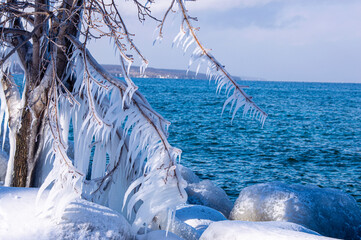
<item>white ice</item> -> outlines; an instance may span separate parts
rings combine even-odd
[[[299,225],[293,223],[281,222],[258,222],[236,221],[230,221],[226,220],[228,221],[215,222],[210,225],[201,236],[201,240],[270,240],[323,240],[330,239],[332,238],[323,237]]]
[[[5,152],[0,150],[0,185],[2,185],[4,183],[7,169],[8,159],[8,154]]]
[[[178,237],[178,236],[170,232],[167,233],[166,231],[162,230],[158,230],[156,231],[152,231],[146,234],[141,235],[137,235],[136,240],[160,240],[164,239],[169,240],[182,240],[182,238]]]
[[[214,209],[205,206],[195,205],[186,205],[179,207],[176,212],[176,218],[194,228],[198,232],[200,236],[210,224],[217,221],[221,221],[226,220],[225,216],[221,213]]]
[[[255,221],[285,221],[299,224],[315,231],[325,236],[346,239],[361,239],[361,212],[355,200],[350,196],[337,189],[321,188],[310,185],[301,185],[295,184],[289,185],[278,182],[259,184],[248,187],[242,190],[230,215],[230,219],[234,220]]]

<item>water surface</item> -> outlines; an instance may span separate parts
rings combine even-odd
[[[337,188],[354,196],[361,206],[361,84],[309,83],[277,82],[241,82],[240,84],[249,86],[247,93],[254,97],[255,102],[269,114],[263,129],[255,120],[242,118],[240,111],[231,125],[231,116],[228,112],[221,116],[221,110],[225,99],[223,95],[215,95],[215,84],[200,80],[152,79],[135,79],[136,83],[154,108],[173,124],[169,128],[170,135],[169,140],[172,145],[183,150],[182,164],[192,169],[201,179],[210,179],[225,190],[232,200],[236,199],[240,191],[246,186],[275,180],[289,183],[314,184],[323,187]]]

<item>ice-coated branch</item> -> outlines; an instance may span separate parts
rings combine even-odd
[[[79,64],[76,71],[79,84],[77,88],[80,96],[87,97],[88,101],[99,104],[96,108],[100,110],[99,115],[114,127],[99,140],[104,143],[103,149],[109,149],[111,160],[110,166],[102,179],[95,179],[94,188],[90,195],[98,194],[104,190],[103,186],[108,190],[109,179],[114,179],[120,170],[131,176],[125,179],[133,178],[124,189],[123,196],[123,204],[125,213],[129,219],[134,219],[133,224],[135,231],[152,221],[154,217],[162,212],[174,210],[177,204],[186,202],[185,183],[181,176],[177,167],[177,161],[180,156],[181,151],[171,146],[167,139],[168,134],[167,129],[169,122],[165,121],[159,114],[154,111],[142,95],[137,90],[133,95],[124,105],[118,98],[127,94],[127,83],[111,76],[98,64],[81,42],[72,36],[65,36],[72,42],[79,52],[76,60]],[[104,84],[111,86],[107,89],[94,84],[89,90],[88,74],[92,75],[91,79],[95,79]],[[117,149],[107,146],[109,136],[113,136],[112,139],[118,138],[119,143]],[[89,96],[91,92],[98,99],[94,102]],[[97,127],[93,131],[101,133],[102,129]],[[82,72],[86,73],[85,83],[80,81],[84,78]],[[88,94],[82,94],[83,87],[87,89]],[[151,209],[149,205],[160,205],[155,209]],[[164,203],[165,195],[169,198],[169,202]],[[85,99],[79,99],[83,105]],[[91,199],[98,199],[92,195]],[[122,133],[120,138],[118,132]],[[110,95],[112,97],[102,97]],[[74,132],[79,131],[74,128]],[[139,201],[143,203],[139,205]]]
[[[231,111],[233,110],[232,120],[239,109],[243,106],[243,115],[250,114],[254,118],[255,118],[263,125],[268,114],[255,104],[251,97],[246,94],[242,88],[225,69],[225,67],[219,62],[216,59],[200,42],[195,32],[197,29],[193,27],[190,21],[194,19],[189,16],[184,4],[183,0],[176,0],[178,4],[182,17],[181,31],[176,37],[174,41],[179,46],[181,43],[185,52],[191,44],[195,43],[196,47],[192,55],[190,63],[191,64],[195,61],[203,61],[208,62],[208,67],[207,74],[210,79],[214,79],[217,84],[217,92],[220,92],[223,87],[225,87],[228,99],[225,102],[222,112],[227,105],[231,103]],[[198,65],[197,73],[198,71],[200,65]]]

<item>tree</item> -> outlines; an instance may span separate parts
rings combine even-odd
[[[111,0],[66,0],[60,1],[46,0],[24,1],[9,0],[1,4],[1,87],[0,91],[1,103],[1,118],[4,122],[4,137],[8,127],[10,146],[9,161],[5,184],[9,186],[22,187],[41,186],[39,196],[46,187],[51,187],[49,202],[52,206],[61,207],[63,201],[79,196],[110,207],[124,214],[133,225],[136,231],[152,221],[155,216],[171,217],[170,213],[177,205],[186,201],[185,183],[177,167],[177,161],[182,151],[173,147],[167,141],[169,123],[152,108],[129,77],[128,70],[134,59],[133,54],[141,58],[143,71],[148,62],[133,42],[133,35],[129,33],[119,11],[121,4]],[[164,24],[168,15],[177,8],[182,19],[180,32],[175,39],[175,44],[183,46],[184,52],[193,44],[195,48],[190,61],[207,62],[209,77],[217,82],[219,92],[225,87],[227,98],[224,107],[230,104],[233,109],[233,118],[239,108],[243,107],[243,115],[248,113],[263,123],[267,114],[257,106],[223,67],[200,42],[196,35],[196,31],[191,22],[194,18],[189,16],[182,0],[172,0],[161,21],[151,15],[150,6],[153,1],[142,2],[137,0],[133,0],[140,21],[144,21],[147,17],[159,22],[159,38],[162,37]],[[117,79],[106,72],[91,55],[87,48],[87,44],[91,38],[111,38],[119,54],[124,80]],[[19,63],[25,73],[24,92],[21,98],[19,88],[13,81],[13,63]],[[70,127],[74,134],[74,157],[69,157],[68,150]]]

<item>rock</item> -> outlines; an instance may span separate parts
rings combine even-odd
[[[186,191],[188,195],[188,204],[201,205],[207,206],[221,212],[224,216],[228,217],[233,206],[233,204],[223,189],[217,186],[209,180],[205,180],[201,181],[192,170],[188,168],[183,166],[179,166],[180,168],[181,174],[183,178],[188,184]]]
[[[202,235],[200,239],[203,240],[225,240],[223,239],[232,240],[291,240],[326,240],[332,238],[323,237],[316,233],[299,225],[293,223],[281,222],[258,222],[236,221],[221,221],[212,223],[205,231]]]
[[[188,186],[186,189],[188,196],[188,203],[192,204],[201,205],[207,206],[221,212],[224,216],[228,217],[233,206],[233,204],[223,189],[217,187],[214,183],[209,180],[204,180],[200,182],[188,184]]]
[[[289,185],[278,182],[259,184],[245,188],[240,194],[230,215],[230,219],[234,220],[257,221],[285,221],[300,224],[325,236],[346,239],[361,239],[361,212],[355,200],[350,196],[344,193],[339,190],[327,188],[320,188],[316,186],[295,184]]]
[[[200,181],[199,177],[190,169],[184,166],[179,164],[178,167],[184,180],[189,184],[195,183],[199,183]]]

